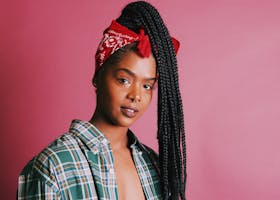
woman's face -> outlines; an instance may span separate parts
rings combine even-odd
[[[140,117],[144,113],[151,101],[152,97],[153,89],[156,79],[156,63],[152,54],[147,58],[143,58],[139,56],[134,52],[132,51],[125,54],[117,64],[113,66],[106,66],[104,70],[97,76],[96,83],[97,104],[95,114],[102,121],[111,125],[124,127],[128,127]]]

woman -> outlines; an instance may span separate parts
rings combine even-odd
[[[29,162],[19,177],[18,198],[23,199],[185,199],[186,167],[186,155],[182,104],[178,85],[177,62],[175,53],[179,45],[175,39],[171,38],[157,10],[148,3],[140,1],[129,4],[124,8],[120,17],[112,22],[110,26],[104,31],[102,40],[96,53],[96,70],[93,80],[93,84],[96,89],[97,103],[92,119],[88,122],[79,120],[73,120],[69,131],[57,139]],[[140,143],[133,133],[128,129],[145,111],[151,101],[154,85],[158,81],[158,127],[159,157],[148,147]]]

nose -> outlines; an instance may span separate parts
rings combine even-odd
[[[127,95],[127,98],[131,100],[133,102],[140,102],[141,100],[141,87],[137,84],[135,84],[131,86],[129,91]]]

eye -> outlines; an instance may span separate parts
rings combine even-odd
[[[153,86],[148,84],[146,84],[142,87],[144,87],[144,89],[148,90],[152,90],[153,88]]]
[[[129,81],[127,79],[123,78],[119,78],[118,81],[120,83],[124,85],[130,84],[129,83]]]

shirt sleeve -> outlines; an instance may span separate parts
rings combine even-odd
[[[20,200],[56,200],[60,199],[60,193],[56,183],[52,178],[53,177],[49,177],[41,171],[35,168],[33,164],[32,160],[24,169],[20,175],[19,174],[18,183],[17,199]]]

